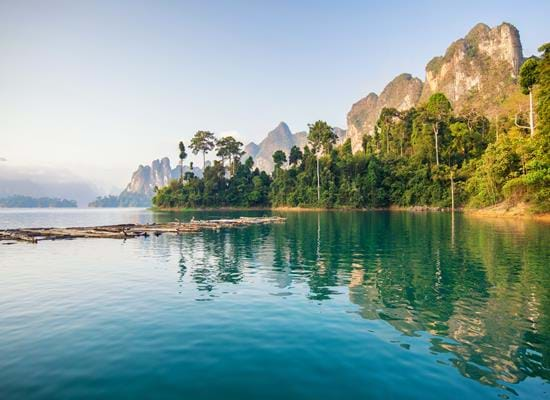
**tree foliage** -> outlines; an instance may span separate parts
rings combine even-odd
[[[441,93],[434,93],[424,105],[404,111],[388,108],[382,110],[373,134],[363,137],[363,151],[353,154],[349,139],[335,147],[336,137],[332,128],[322,120],[309,125],[308,144],[303,149],[293,146],[288,155],[279,149],[272,154],[275,168],[272,176],[255,169],[251,157],[241,164],[242,144],[230,136],[217,141],[217,160],[205,170],[202,180],[190,174],[183,183],[174,182],[158,191],[153,201],[155,205],[162,207],[277,206],[374,208],[392,205],[408,206],[421,205],[448,207],[451,203],[451,173],[454,181],[455,204],[479,207],[493,205],[503,201],[512,203],[527,202],[540,211],[550,211],[550,43],[540,47],[541,57],[526,61],[521,70],[520,85],[535,95],[538,118],[537,135],[531,137],[524,129],[518,128],[514,115],[503,116],[491,122],[479,112],[472,110],[454,112],[448,99]],[[213,134],[199,130],[190,143],[194,153],[210,151],[215,143]],[[232,173],[227,174],[223,164],[229,159]]]

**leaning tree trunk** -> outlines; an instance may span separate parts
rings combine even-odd
[[[180,159],[180,182],[183,182],[183,159]]]

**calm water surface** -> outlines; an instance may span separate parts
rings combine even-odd
[[[355,212],[287,213],[287,224],[127,240],[85,239],[0,246],[0,399],[132,398],[253,399],[402,399],[549,399],[550,391],[550,225],[519,221],[474,219],[458,214],[454,219],[446,213]],[[0,210],[0,228],[20,226],[66,226],[158,221],[243,215],[239,213],[154,213],[142,209],[114,210]],[[263,215],[267,212],[250,212],[246,215]]]

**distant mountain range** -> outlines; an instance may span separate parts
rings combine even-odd
[[[49,198],[72,199],[76,201],[79,206],[84,206],[98,195],[98,191],[92,184],[77,176],[73,175],[70,171],[60,170],[54,168],[36,167],[35,168],[10,166],[9,162],[2,162],[0,165],[0,197],[3,198],[13,196],[26,196],[34,198]]]
[[[4,198],[0,198],[0,208],[70,208],[77,208],[77,202],[73,200],[62,199],[58,198],[42,197],[38,198],[27,196],[17,195],[13,195]]]

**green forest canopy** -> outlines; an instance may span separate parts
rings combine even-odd
[[[349,139],[337,147],[327,124],[321,120],[309,125],[308,145],[301,149],[293,146],[288,155],[278,150],[273,155],[275,169],[271,175],[254,167],[252,159],[242,160],[242,144],[231,137],[216,140],[208,131],[207,144],[200,147],[206,133],[200,130],[191,142],[204,155],[215,148],[220,158],[205,168],[203,178],[199,179],[191,173],[157,191],[152,203],[160,208],[235,207],[260,207],[277,206],[373,208],[393,205],[406,206],[423,205],[446,207],[451,205],[451,175],[455,190],[455,204],[473,207],[489,206],[504,201],[514,204],[521,201],[529,204],[534,211],[550,211],[550,43],[539,48],[542,56],[531,59],[520,72],[520,82],[528,84],[535,97],[536,135],[530,136],[529,114],[505,115],[491,120],[476,110],[453,111],[449,100],[441,93],[433,94],[426,104],[404,111],[388,108],[382,110],[373,135],[366,135],[363,140],[363,151],[353,154]]]

